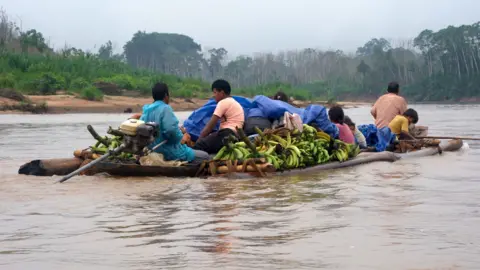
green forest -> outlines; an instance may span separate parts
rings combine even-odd
[[[0,14],[0,88],[12,88],[27,94],[54,94],[61,90],[92,100],[101,100],[104,94],[113,94],[104,91],[98,84],[113,84],[120,88],[148,95],[152,84],[157,81],[165,81],[172,90],[172,97],[210,97],[209,83],[215,79],[222,78],[229,80],[234,88],[234,95],[253,96],[259,94],[271,95],[280,89],[298,100],[320,99],[325,100],[372,100],[384,92],[389,81],[399,81],[403,95],[413,101],[453,101],[480,96],[480,21],[470,25],[450,26],[436,31],[425,29],[410,40],[394,43],[383,37],[373,38],[357,49],[355,53],[346,53],[340,50],[321,50],[310,48],[274,53],[261,53],[229,59],[227,48],[213,48],[206,50],[189,36],[178,34],[137,31],[124,46],[121,54],[114,53],[112,42],[107,40],[96,52],[85,51],[72,47],[66,47],[59,50],[52,49],[41,32],[35,29],[23,31],[11,19],[4,10]]]

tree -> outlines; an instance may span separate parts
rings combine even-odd
[[[20,41],[22,48],[22,52],[24,53],[28,53],[28,48],[32,47],[37,49],[40,53],[44,52],[48,47],[43,36],[41,32],[37,32],[34,28],[22,33],[20,35]]]
[[[210,55],[208,61],[208,69],[210,73],[211,79],[221,76],[222,71],[223,69],[223,65],[222,63],[225,57],[228,53],[226,49],[222,48],[213,48],[208,51],[209,55]]]
[[[124,47],[124,53],[127,63],[136,68],[143,68],[164,73],[187,77],[193,77],[198,73],[201,68],[202,58],[200,54],[201,46],[193,41],[193,39],[185,35],[160,33],[153,32],[149,33],[137,31],[131,40],[126,43]]]
[[[101,59],[111,59],[113,55],[113,46],[111,41],[109,39],[103,46],[102,44],[98,51],[98,57]]]

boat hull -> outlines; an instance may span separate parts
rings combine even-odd
[[[355,166],[375,162],[393,162],[398,160],[436,155],[444,151],[458,151],[463,145],[463,140],[452,140],[443,142],[437,147],[427,148],[413,152],[400,154],[391,152],[371,152],[361,153],[355,158],[342,162],[331,162],[310,167],[278,172],[268,173],[268,175],[295,175],[314,172]],[[195,177],[200,165],[186,165],[178,167],[148,166],[143,166],[136,164],[123,164],[107,162],[103,162],[98,164],[88,172],[89,175],[99,173],[107,173],[114,176],[152,176],[177,177]],[[76,158],[68,159],[35,160],[21,166],[18,173],[21,174],[42,176],[65,175],[71,173],[79,167],[81,162]],[[235,173],[235,177],[240,178],[258,176],[257,173]]]

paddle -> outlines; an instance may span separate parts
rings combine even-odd
[[[420,139],[449,139],[466,140],[479,140],[480,142],[480,138],[467,137],[463,137],[445,136],[423,136],[419,137],[415,137],[415,138]]]

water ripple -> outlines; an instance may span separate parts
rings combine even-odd
[[[216,179],[206,180],[192,178],[170,179],[156,177],[122,178],[101,175],[93,177],[77,177],[62,185],[51,185],[55,177],[29,177],[16,175],[18,166],[31,159],[72,156],[72,150],[91,144],[93,140],[86,130],[86,123],[92,123],[100,133],[124,120],[124,114],[92,115],[72,115],[23,116],[20,123],[11,117],[0,116],[1,149],[0,156],[0,197],[0,269],[50,269],[57,267],[68,269],[210,269],[214,268],[241,269],[477,269],[479,263],[480,243],[477,228],[480,224],[479,181],[477,169],[480,159],[479,142],[468,142],[468,148],[459,152],[392,163],[384,162],[299,176],[280,176],[267,179],[243,180]],[[414,105],[421,113],[421,124],[429,125],[431,134],[446,135],[480,136],[478,106]],[[348,115],[358,123],[371,123],[367,108],[347,109]]]

